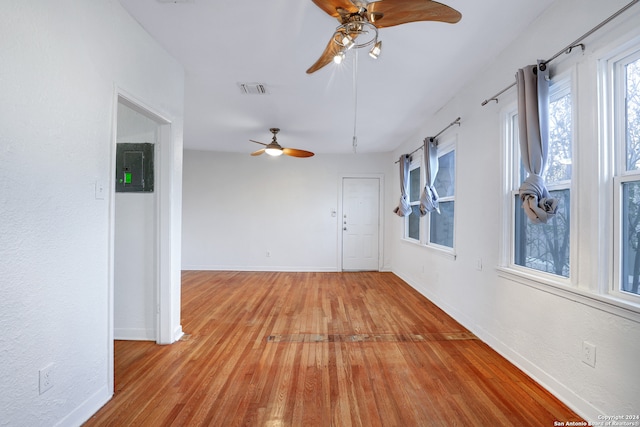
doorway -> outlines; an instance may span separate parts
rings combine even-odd
[[[180,322],[180,298],[181,286],[180,263],[180,245],[175,243],[180,241],[181,161],[182,146],[181,139],[181,116],[164,115],[116,86],[114,93],[113,114],[113,135],[109,179],[109,273],[109,334],[108,338],[109,358],[108,381],[110,394],[114,393],[114,339],[150,340],[160,344],[170,344],[178,340],[183,334]],[[145,200],[146,206],[137,210],[136,224],[127,224],[127,205],[120,205],[119,195],[124,193],[115,193],[117,141],[148,140],[155,141],[154,152],[154,194],[152,200]],[[117,257],[122,256],[128,263],[128,258],[116,236],[128,234],[127,227],[133,228],[133,234],[144,235],[135,242],[143,247],[143,256],[138,256],[137,274],[144,279],[131,281],[131,276]],[[122,304],[130,290],[126,285],[121,287],[123,275],[137,294],[139,303],[130,308]],[[132,315],[133,319],[126,319],[126,315]],[[176,130],[172,120],[177,120]]]
[[[341,220],[342,242],[342,271],[378,271],[380,258],[379,252],[380,244],[380,178],[358,178],[344,177],[342,183],[342,216]]]
[[[125,340],[146,340],[157,341],[158,333],[158,312],[157,308],[158,294],[158,200],[156,191],[144,192],[116,192],[114,197],[114,339]],[[140,108],[122,99],[118,99],[116,143],[148,143],[158,146],[160,123]],[[116,182],[121,178],[117,170],[114,175]],[[158,165],[157,159],[153,158],[151,164]],[[158,173],[153,166],[153,173]]]

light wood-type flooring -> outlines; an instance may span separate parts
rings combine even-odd
[[[85,425],[90,426],[372,426],[554,426],[554,422],[581,421],[577,415],[394,274],[374,272],[347,273],[219,272],[188,271],[182,274],[182,325],[186,335],[177,343],[163,347],[151,342],[115,341],[115,396]]]

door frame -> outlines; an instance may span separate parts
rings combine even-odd
[[[113,102],[112,125],[112,134],[107,188],[109,203],[108,305],[108,381],[110,394],[114,393],[114,300],[115,278],[115,177],[118,116],[118,107],[121,103],[133,109],[158,124],[158,135],[155,147],[155,188],[156,194],[155,209],[155,270],[156,340],[157,344],[169,344],[175,342],[182,334],[179,317],[175,319],[176,306],[180,307],[180,271],[175,275],[174,244],[172,237],[174,224],[180,218],[174,218],[175,202],[172,196],[172,186],[174,185],[173,166],[175,131],[172,122],[167,116],[143,101],[119,87],[115,86]]]
[[[343,225],[342,221],[344,209],[343,202],[343,187],[345,179],[378,179],[379,184],[378,205],[379,209],[378,226],[378,271],[382,271],[384,263],[384,201],[384,174],[345,174],[340,176],[338,187],[338,205],[337,238],[337,270],[341,272],[344,271],[343,266],[343,235],[342,231]]]

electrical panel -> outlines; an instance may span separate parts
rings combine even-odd
[[[154,192],[154,144],[150,143],[118,143],[116,153],[116,192]]]

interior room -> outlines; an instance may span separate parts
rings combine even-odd
[[[430,303],[592,425],[623,421],[640,426],[640,290],[639,208],[635,190],[640,178],[640,10],[637,0],[448,1],[444,4],[423,0],[423,9],[403,9],[419,0],[364,2],[354,0],[207,2],[200,0],[63,0],[56,2],[7,0],[0,15],[0,275],[0,426],[82,425],[114,397],[114,341],[143,341],[154,347],[173,348],[193,333],[184,327],[182,280],[198,272],[333,275],[355,272],[379,272]],[[153,146],[145,158],[154,166],[143,187],[129,191],[130,170],[120,166],[118,150],[124,144]],[[534,108],[539,147],[524,128],[523,81],[532,78],[545,101]]]

